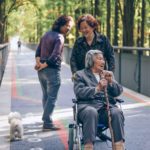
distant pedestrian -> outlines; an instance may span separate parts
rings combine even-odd
[[[18,47],[18,52],[21,52],[21,43],[22,45],[20,38],[17,43]]]
[[[38,72],[38,75],[42,90],[43,94],[43,100],[42,98],[43,106],[43,114],[42,118],[43,122],[43,130],[58,130],[59,128],[54,125],[52,118],[52,114],[54,110],[57,97],[60,85],[60,72],[62,57],[63,48],[64,44],[64,36],[69,32],[73,25],[73,18],[70,16],[61,15],[63,16],[58,17],[54,23],[51,30],[45,33],[43,37],[41,39],[37,49],[35,57],[36,57],[36,63],[35,68]]]
[[[97,31],[99,25],[97,20],[90,14],[85,14],[87,15],[83,15],[78,18],[77,25],[78,30],[82,33],[82,36],[76,39],[74,46],[72,50],[71,58],[70,63],[72,73],[73,75],[76,71],[81,70],[85,68],[85,56],[87,52],[91,49],[96,49],[103,52],[105,61],[105,69],[109,70],[114,72],[115,66],[115,60],[113,47],[111,45],[108,38],[106,36],[99,33]]]

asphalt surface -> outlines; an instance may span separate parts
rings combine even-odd
[[[62,63],[62,68],[61,72],[62,84],[60,89],[56,108],[53,116],[54,122],[62,128],[58,131],[54,131],[44,132],[42,130],[42,120],[41,122],[42,108],[41,99],[42,95],[36,71],[34,69],[35,60],[34,59],[34,54],[35,52],[23,46],[18,54],[17,48],[12,48],[10,51],[8,61],[5,72],[3,81],[0,90],[0,107],[1,105],[0,114],[0,150],[68,150],[68,143],[67,145],[68,138],[68,124],[72,122],[73,119],[72,114],[72,98],[74,98],[73,85],[71,80],[71,76],[70,67],[64,63]],[[150,98],[139,94],[125,88],[124,89],[124,93],[120,96],[126,101],[122,105],[125,117],[126,150],[150,150],[150,129],[149,131],[150,123]],[[24,136],[22,141],[9,142],[9,133],[8,114],[12,111],[16,111],[21,112],[24,129]],[[111,150],[111,143],[101,142],[98,138],[95,144],[95,150]]]

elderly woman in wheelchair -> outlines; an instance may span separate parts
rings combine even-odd
[[[84,146],[84,150],[93,150],[94,144],[96,138],[98,126],[99,123],[101,123],[108,127],[108,113],[106,108],[106,104],[104,92],[104,88],[107,88],[107,92],[109,99],[109,107],[111,115],[111,124],[114,136],[115,148],[115,150],[124,150],[124,116],[122,111],[114,104],[116,104],[115,97],[119,96],[122,92],[123,90],[122,86],[117,83],[114,79],[113,72],[104,70],[105,63],[103,55],[101,51],[97,50],[91,50],[87,52],[85,60],[85,69],[76,72],[74,79],[74,91],[77,99],[78,107],[78,119],[82,124],[83,140]]]

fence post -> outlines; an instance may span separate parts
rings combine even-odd
[[[7,62],[8,52],[9,51],[8,48],[9,44],[7,42],[6,44],[0,45],[0,87],[1,85],[3,76],[5,68]]]
[[[138,50],[138,92],[141,93],[141,62],[142,50]]]
[[[122,73],[121,68],[121,62],[122,60],[121,59],[122,55],[121,57],[122,52],[121,49],[118,49],[119,55],[119,82],[121,85],[121,71]]]

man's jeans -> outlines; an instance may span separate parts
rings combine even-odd
[[[44,124],[51,124],[52,122],[51,116],[55,107],[56,100],[60,85],[60,70],[51,68],[46,68],[39,71],[38,70],[38,75],[42,90],[43,94],[43,100],[42,98],[43,108],[43,115],[42,119],[44,122]]]

